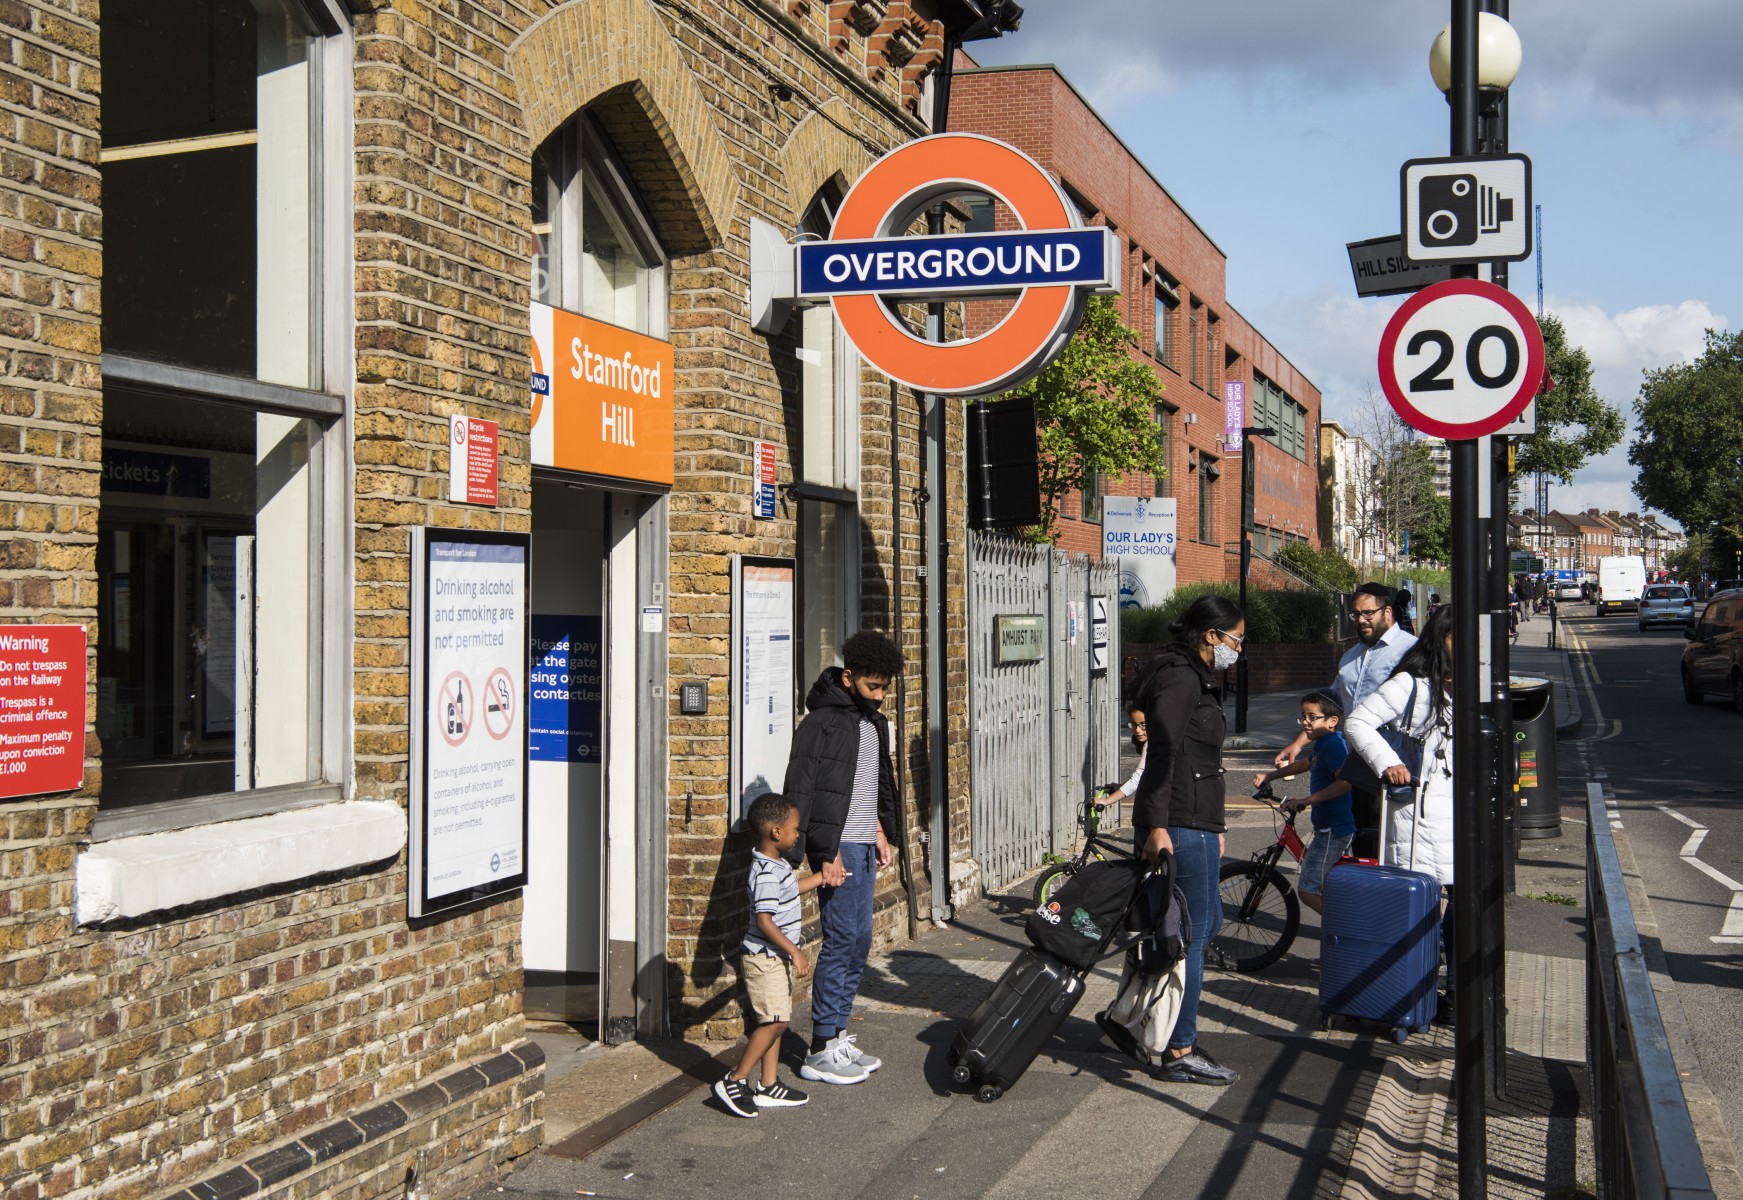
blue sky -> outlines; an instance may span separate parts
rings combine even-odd
[[[1030,0],[1019,33],[968,47],[983,64],[1054,62],[1227,254],[1229,300],[1322,389],[1327,417],[1353,421],[1373,387],[1379,332],[1402,298],[1356,299],[1344,244],[1399,231],[1399,164],[1448,153],[1448,106],[1428,75],[1428,47],[1450,14],[1447,0]],[[1708,327],[1735,331],[1743,316],[1743,0],[1519,0],[1511,6],[1525,60],[1511,92],[1511,149],[1532,158],[1534,199],[1543,209],[1543,302],[1592,358],[1598,391],[1630,416],[1643,369],[1693,359]],[[1552,486],[1552,506],[1638,509],[1625,442],[1585,468],[1570,487]],[[1511,288],[1532,308],[1537,298],[1536,262],[1513,263]]]

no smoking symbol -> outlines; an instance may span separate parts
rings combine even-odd
[[[487,733],[495,740],[503,740],[513,727],[516,702],[516,692],[511,678],[506,669],[498,667],[494,670],[486,681],[484,700],[484,724]]]

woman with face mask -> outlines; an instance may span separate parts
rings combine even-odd
[[[1222,750],[1225,732],[1220,677],[1237,662],[1245,640],[1244,614],[1234,602],[1209,593],[1193,602],[1170,629],[1175,642],[1154,660],[1138,684],[1134,707],[1143,709],[1148,735],[1145,769],[1133,798],[1132,816],[1136,846],[1141,857],[1154,862],[1164,850],[1172,850],[1191,922],[1184,997],[1168,1050],[1156,1072],[1161,1081],[1225,1086],[1239,1079],[1236,1071],[1213,1060],[1197,1043],[1197,1010],[1202,982],[1205,947],[1220,929],[1222,917],[1219,879],[1225,822]]]

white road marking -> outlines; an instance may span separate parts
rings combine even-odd
[[[1734,943],[1743,942],[1743,891],[1734,894],[1728,910],[1726,919],[1721,935],[1715,936],[1713,941],[1725,941]]]
[[[1721,885],[1734,893],[1743,892],[1743,886],[1715,868],[1696,858],[1685,856],[1685,860]],[[1733,902],[1737,899],[1733,895]]]
[[[1671,809],[1667,805],[1654,805],[1658,810],[1690,827],[1691,829],[1704,831],[1707,827],[1698,822]],[[1686,848],[1683,853],[1686,854],[1690,852]]]
[[[1697,829],[1692,831],[1679,854],[1684,858],[1693,858],[1696,854],[1708,831],[1704,829]]]

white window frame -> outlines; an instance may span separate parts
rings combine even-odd
[[[310,42],[312,120],[318,121],[319,181],[311,210],[311,238],[319,253],[311,301],[321,388],[307,389],[111,354],[102,356],[104,378],[168,398],[224,404],[244,411],[314,419],[318,433],[310,445],[311,530],[320,536],[320,584],[311,598],[311,625],[318,621],[319,660],[311,665],[310,732],[311,776],[303,782],[180,798],[107,811],[99,804],[92,831],[93,842],[130,848],[126,861],[156,861],[161,853],[171,859],[199,827],[343,802],[353,778],[349,667],[353,657],[351,488],[352,395],[355,376],[350,298],[354,273],[352,198],[353,107],[351,101],[354,40],[348,18],[334,0],[290,0],[307,12],[318,33]],[[231,891],[214,880],[208,899]]]

